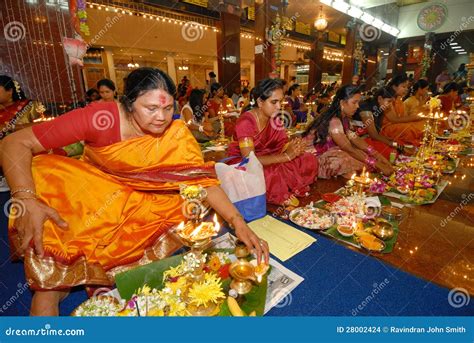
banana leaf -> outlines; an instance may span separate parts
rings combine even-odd
[[[179,265],[183,259],[183,255],[181,254],[147,264],[116,275],[115,279],[117,288],[122,298],[129,300],[139,287],[140,288],[146,284],[150,287],[159,289],[163,288],[163,273],[170,268]],[[265,276],[260,284],[254,286],[250,292],[239,300],[242,309],[248,314],[255,310],[257,315],[262,316],[264,313],[267,288],[267,277]],[[224,300],[221,306],[219,316],[231,316],[231,314],[226,301]],[[229,291],[231,281],[230,277],[222,280],[223,291],[227,295]],[[233,252],[233,250],[225,249],[216,249],[208,252],[217,251]]]

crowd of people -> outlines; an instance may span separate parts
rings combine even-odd
[[[405,75],[397,75],[376,89],[365,91],[356,77],[347,85],[334,84],[320,87],[303,96],[297,80],[263,79],[252,89],[236,87],[227,92],[215,78],[206,89],[193,88],[186,77],[177,88],[167,74],[156,68],[137,68],[126,79],[123,95],[119,99],[113,81],[105,79],[97,82],[97,88],[87,91],[88,105],[69,112],[53,120],[34,124],[34,103],[26,99],[18,84],[8,76],[0,76],[0,101],[3,126],[0,149],[1,164],[11,191],[12,200],[24,203],[27,209],[23,216],[9,221],[9,234],[13,254],[24,259],[26,275],[35,293],[30,312],[35,315],[57,315],[59,303],[71,288],[80,285],[112,285],[115,273],[171,255],[179,246],[170,238],[169,230],[183,220],[179,190],[181,185],[202,185],[207,191],[207,202],[234,229],[237,236],[262,259],[268,260],[268,245],[253,232],[219,186],[212,162],[205,162],[199,144],[216,138],[224,129],[227,136],[232,138],[228,148],[229,163],[236,163],[254,152],[264,169],[268,203],[283,205],[293,196],[304,197],[314,182],[337,176],[347,177],[364,168],[390,175],[394,172],[393,155],[402,152],[410,155],[420,143],[425,121],[418,113],[426,113],[430,83],[424,79],[412,81]],[[440,97],[444,113],[465,106],[461,93],[473,91],[453,81],[444,84]],[[85,147],[80,160],[45,152],[82,141]],[[105,128],[97,125],[97,113],[111,114],[110,125]],[[301,136],[290,139],[287,130],[301,123],[305,129]],[[96,214],[107,203],[107,210]],[[281,123],[284,115],[290,120]]]

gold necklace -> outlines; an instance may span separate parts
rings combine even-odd
[[[255,117],[256,118],[258,131],[261,131],[260,119],[259,118],[258,113],[256,113],[252,112]]]

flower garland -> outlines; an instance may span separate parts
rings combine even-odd
[[[77,0],[77,10],[76,14],[79,19],[79,26],[80,32],[86,36],[90,35],[89,25],[88,27],[87,21],[86,2],[85,0]]]

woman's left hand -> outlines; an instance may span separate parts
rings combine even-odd
[[[259,238],[248,226],[243,220],[242,222],[235,226],[235,233],[238,238],[245,244],[250,251],[254,251],[257,256],[257,262],[260,263],[262,262],[262,256],[265,263],[268,264],[269,262],[269,248],[268,243],[264,240]]]

